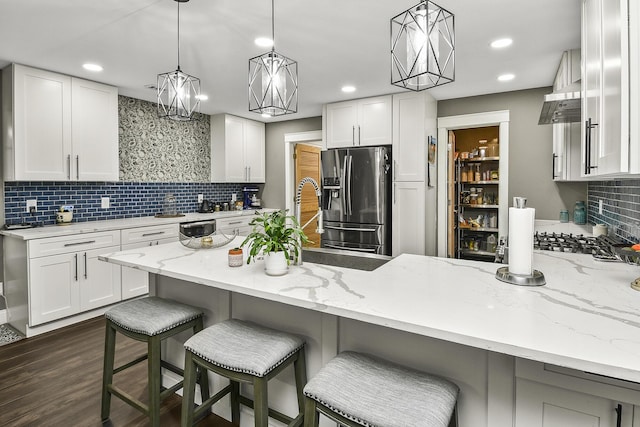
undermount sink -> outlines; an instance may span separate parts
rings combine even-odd
[[[390,261],[392,257],[383,255],[367,254],[361,254],[343,250],[327,249],[305,248],[302,252],[302,258],[303,264],[306,262],[333,266],[360,270],[367,271],[372,271]]]

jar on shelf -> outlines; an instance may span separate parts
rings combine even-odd
[[[474,181],[479,182],[477,181],[481,181],[481,175],[480,168],[480,164],[477,164],[476,166],[474,178]]]
[[[499,157],[499,145],[498,140],[499,139],[496,138],[492,139],[492,141],[487,144],[487,156],[490,157]]]
[[[561,223],[568,223],[569,221],[569,214],[568,210],[561,210],[560,212],[559,219]]]
[[[479,204],[483,204],[483,188],[478,188],[477,191],[477,196],[476,203]]]
[[[461,182],[468,182],[468,173],[467,168],[466,166],[462,166],[461,169],[461,179],[460,177]]]
[[[575,203],[574,212],[574,223],[579,225],[583,225],[586,224],[586,208],[584,202],[585,201],[578,201]]]

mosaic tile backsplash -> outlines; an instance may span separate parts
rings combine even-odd
[[[55,213],[61,205],[74,205],[74,222],[128,218],[153,215],[161,212],[163,199],[166,193],[173,193],[176,199],[178,211],[184,213],[194,212],[198,209],[197,194],[203,194],[205,199],[215,201],[230,201],[232,193],[237,193],[238,200],[242,200],[242,184],[200,183],[99,182],[6,182],[4,186],[5,194],[5,222],[9,224],[39,222],[45,225],[55,224]],[[27,199],[37,199],[37,213],[33,215],[26,213],[26,203]],[[110,197],[110,209],[101,209],[101,197]]]
[[[610,232],[614,232],[616,236],[629,242],[636,243],[640,242],[640,179],[628,180],[588,182],[588,223],[603,223],[609,226]],[[599,215],[599,200],[603,200],[603,213]]]
[[[210,182],[210,161],[210,116],[197,113],[195,121],[181,122],[158,118],[156,104],[146,101],[123,96],[118,96],[120,181],[131,182]]]

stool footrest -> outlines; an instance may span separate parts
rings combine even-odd
[[[194,412],[194,418],[197,418],[199,415],[207,410],[214,404],[223,397],[231,392],[231,385],[227,385],[227,386],[209,398],[200,405]]]
[[[183,377],[184,373],[183,369],[180,368],[164,360],[161,360],[161,367],[166,369],[179,375]]]
[[[129,404],[147,416],[149,412],[149,407],[131,395],[116,386],[111,384],[107,387],[110,393],[116,396],[122,400]]]
[[[115,374],[135,365],[147,359],[149,354],[145,354],[141,356],[113,370],[113,374]]]
[[[167,397],[175,393],[175,392],[183,387],[183,382],[182,380],[178,382],[178,383],[167,389],[162,390],[160,394],[160,399],[161,401],[165,399]]]
[[[274,409],[268,407],[268,413],[270,417],[274,419],[290,426],[295,425],[302,425],[300,424],[291,424],[300,417],[300,421],[302,421],[302,414],[299,414],[297,418],[293,418]],[[238,399],[240,404],[249,407],[253,409],[254,408],[254,404],[253,400],[245,396],[239,395]]]

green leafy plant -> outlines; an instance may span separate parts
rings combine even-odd
[[[295,217],[286,215],[286,211],[280,210],[275,212],[260,213],[248,224],[254,227],[252,232],[246,237],[241,246],[249,245],[249,250],[247,264],[261,252],[266,253],[283,251],[287,260],[287,264],[298,259],[302,243],[309,242],[308,238],[300,227]]]

